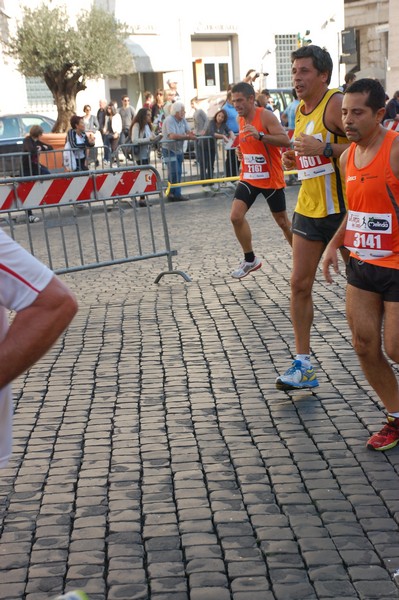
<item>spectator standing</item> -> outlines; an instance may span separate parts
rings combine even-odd
[[[167,84],[170,91],[172,91],[173,95],[174,101],[181,101],[181,97],[177,89],[178,83],[174,78],[170,78],[167,80]]]
[[[152,123],[153,129],[156,134],[161,133],[162,129],[162,124],[165,117],[164,106],[164,92],[162,89],[158,89],[156,92],[155,100],[153,104],[151,109],[151,113]]]
[[[256,80],[259,76],[259,73],[254,69],[249,69],[246,74],[244,78],[243,77],[243,82],[250,84],[253,88]]]
[[[268,89],[263,89],[260,94],[258,94],[256,98],[256,102],[257,106],[263,107],[272,112],[275,112],[271,103],[272,101],[270,93]]]
[[[236,137],[239,131],[238,120],[238,114],[232,102],[232,94],[231,89],[227,92],[227,97],[225,102],[222,107],[225,111],[227,115],[227,119],[226,124],[230,131],[232,131]],[[226,150],[225,173],[227,177],[234,177],[238,175],[240,164],[234,148]],[[235,188],[234,182],[230,182],[231,187]]]
[[[83,108],[84,114],[83,119],[85,126],[85,130],[86,134],[90,133],[93,135],[95,142],[99,146],[98,141],[97,134],[99,134],[99,125],[97,117],[91,113],[91,106],[87,104]],[[95,165],[98,166],[97,154],[97,150],[94,146],[94,148],[89,150],[89,162],[95,162]]]
[[[295,130],[295,118],[297,109],[299,102],[295,89],[292,89],[294,99],[288,104],[286,108],[281,114],[281,121],[284,126],[291,130]]]
[[[350,72],[346,74],[344,78],[345,83],[344,84],[342,87],[342,91],[345,92],[350,85],[356,80],[356,74],[352,72]]]
[[[97,118],[99,131],[103,134],[104,129],[105,125],[106,113],[107,115],[106,108],[108,104],[106,99],[101,99],[99,102],[99,108],[97,112]]]
[[[144,99],[143,108],[147,108],[151,110],[152,106],[154,102],[154,97],[151,91],[145,91],[144,94]]]
[[[214,118],[210,121],[206,133],[207,136],[211,136],[213,139],[205,141],[209,142],[205,148],[205,175],[204,179],[213,179],[214,175],[214,167],[217,149],[217,140],[219,139],[223,140],[225,144],[227,144],[236,137],[227,125],[227,112],[223,109],[219,109]],[[214,188],[210,187],[216,190],[218,187]]]
[[[175,102],[171,108],[171,114],[165,118],[162,130],[163,137],[162,144],[162,150],[163,160],[167,166],[169,182],[175,184],[181,182],[183,158],[183,149],[185,140],[197,139],[195,133],[191,131],[188,123],[185,117],[185,108],[183,102]],[[175,187],[169,197],[170,200],[175,201],[188,200],[189,198],[181,194],[181,187]]]
[[[166,117],[170,115],[172,106],[175,101],[175,93],[172,89],[168,89],[164,91],[164,97],[165,101],[163,107],[163,109],[165,117]]]
[[[122,98],[122,107],[118,108],[118,112],[121,118],[121,127],[122,127],[120,135],[119,144],[122,145],[126,144],[130,142],[129,135],[130,130],[135,114],[135,112],[133,108],[130,104],[129,96],[125,95]]]
[[[104,158],[107,163],[111,163],[112,155],[116,150],[119,144],[119,141],[122,130],[122,120],[121,116],[117,111],[114,104],[112,102],[107,105],[105,122],[103,131],[103,135],[105,150]]]
[[[77,115],[73,115],[70,120],[71,129],[67,132],[67,140],[64,151],[64,166],[69,171],[86,171],[88,168],[86,163],[87,159],[87,149],[94,147],[95,143],[94,136],[91,132],[86,133],[83,117]]]
[[[201,138],[206,135],[206,132],[209,122],[207,115],[204,110],[199,107],[198,97],[191,99],[191,106],[195,112],[193,114],[194,126],[193,130],[197,137]],[[200,169],[200,180],[207,179],[207,173],[210,169],[205,165],[206,155],[209,159],[209,152],[207,146],[210,140],[202,139],[198,139],[196,149],[197,158]]]
[[[135,158],[138,165],[148,165],[150,162],[150,155],[151,143],[159,141],[163,135],[155,135],[151,129],[151,110],[143,107],[138,112],[133,121],[130,133],[130,138],[134,149],[137,148],[137,152],[134,152]],[[139,206],[146,206],[145,196],[140,196]]]
[[[386,105],[383,121],[388,120],[392,120],[399,121],[399,90],[394,93],[392,98],[390,99]]]

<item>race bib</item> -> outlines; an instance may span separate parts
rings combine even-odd
[[[295,157],[298,174],[298,179],[301,180],[309,179],[330,174],[334,172],[334,167],[330,159],[323,155],[309,156],[299,156],[295,153]],[[315,138],[323,142],[321,134],[314,134]]]
[[[357,255],[359,259],[371,260],[393,255],[392,247],[393,243],[392,228],[392,214],[388,213],[366,213],[354,211],[348,211],[348,217],[344,241],[344,245],[353,253]]]
[[[270,174],[265,156],[262,154],[243,154],[242,168],[243,178],[246,180],[252,180],[265,179],[270,178]]]

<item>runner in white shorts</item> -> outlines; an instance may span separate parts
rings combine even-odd
[[[0,468],[6,466],[12,452],[12,402],[11,381],[20,375],[46,353],[70,322],[77,311],[77,304],[73,295],[63,283],[46,267],[20,246],[0,229]],[[10,326],[7,309],[16,312]]]

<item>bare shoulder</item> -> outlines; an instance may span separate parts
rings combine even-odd
[[[261,118],[263,126],[269,131],[274,131],[278,130],[280,132],[285,132],[284,128],[274,113],[268,109],[264,109],[261,114]]]
[[[393,172],[395,176],[399,179],[399,136],[397,136],[393,142],[392,144],[390,158],[390,164]]]
[[[324,120],[327,129],[344,137],[346,136],[343,130],[342,119],[342,109],[343,93],[338,92],[334,94],[329,99],[325,109]]]
[[[345,177],[346,172],[346,168],[349,150],[349,148],[347,148],[341,155],[339,158],[339,165],[340,171],[343,177]]]

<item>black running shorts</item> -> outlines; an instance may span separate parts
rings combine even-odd
[[[399,302],[399,270],[375,265],[369,262],[364,262],[354,258],[350,257],[349,261],[346,267],[346,271],[348,284],[365,291],[372,292],[380,295],[384,301],[391,302]]]
[[[236,188],[234,199],[238,199],[244,202],[249,209],[255,201],[258,195],[262,194],[267,201],[270,209],[272,213],[282,212],[286,210],[286,204],[284,188],[278,189],[268,189],[256,187],[246,182],[239,181]]]

